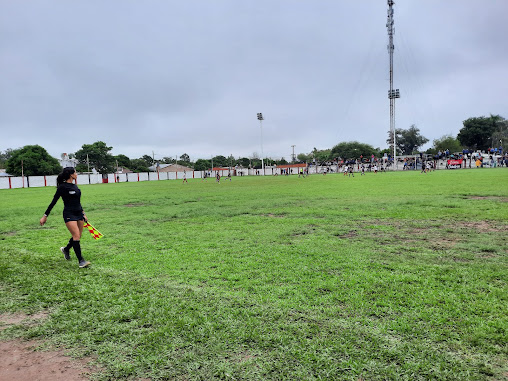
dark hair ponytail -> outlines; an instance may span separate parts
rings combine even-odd
[[[63,169],[63,170],[57,177],[56,184],[57,182],[57,187],[64,183],[65,181],[69,179],[71,175],[75,173],[75,168],[71,167],[67,167]]]

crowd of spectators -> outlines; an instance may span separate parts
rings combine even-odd
[[[503,152],[503,148],[490,148],[485,152],[481,152],[465,149],[460,152],[450,152],[448,149],[443,151],[439,150],[436,154],[427,154],[422,152],[416,155],[397,157],[398,169],[401,165],[403,170],[415,170],[429,167],[431,169],[448,168],[448,160],[461,160],[461,168],[471,168],[489,166],[489,167],[508,166],[508,154]],[[366,171],[372,171],[375,165],[382,171],[389,168],[393,165],[394,161],[391,155],[387,154],[380,158],[373,155],[366,157],[361,156],[356,159],[345,159],[337,158],[323,163],[319,166],[325,167],[324,171],[328,173],[336,171],[341,173],[344,167],[353,168],[358,171],[363,166]]]

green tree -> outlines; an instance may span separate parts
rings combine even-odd
[[[252,168],[259,169],[263,168],[262,167],[262,162],[260,158],[254,158],[252,159],[251,160],[251,164]]]
[[[318,149],[314,147],[313,151],[308,155],[310,156],[312,161],[315,159],[317,163],[322,163],[328,161],[332,159],[331,153],[331,149],[318,150]]]
[[[162,158],[161,163],[167,164],[171,164],[176,163],[176,160],[174,158],[170,157],[163,157],[163,160]]]
[[[463,121],[463,127],[459,132],[457,138],[463,146],[473,150],[487,150],[492,144],[492,136],[497,128],[498,116],[492,116],[488,118],[484,116],[478,117],[473,117]]]
[[[229,163],[227,158],[221,155],[219,155],[214,157],[213,158],[212,160],[214,168],[215,167],[227,167],[229,166],[228,162]]]
[[[98,141],[92,144],[84,144],[80,150],[75,153],[76,157],[81,165],[80,168],[89,164],[91,168],[95,168],[96,171],[102,174],[112,173],[114,172],[115,158],[108,152],[113,148],[107,146],[103,141]],[[87,161],[87,154],[88,156],[88,164]]]
[[[15,176],[21,176],[23,171],[24,176],[30,176],[53,175],[61,172],[62,168],[57,159],[49,155],[47,151],[42,147],[38,145],[28,145],[18,149],[14,150],[10,153],[10,157],[6,163],[6,172]]]
[[[130,170],[137,173],[142,172],[149,172],[149,169],[147,163],[142,159],[132,159],[130,165],[131,165],[129,168]]]
[[[227,159],[227,164],[228,168],[230,166],[234,167],[236,165],[236,161],[233,155],[230,155]]]
[[[146,155],[146,154],[139,158],[145,162],[147,166],[150,166],[154,164],[155,162],[152,156]]]
[[[368,144],[361,143],[356,141],[350,142],[343,142],[336,145],[332,148],[331,153],[332,158],[340,158],[345,160],[354,159],[358,159],[362,156],[365,158],[370,158],[372,154],[377,155],[378,153],[375,148]]]
[[[130,169],[131,162],[130,158],[125,155],[121,154],[114,156],[114,158],[118,164],[118,166],[128,168]]]
[[[452,153],[462,152],[462,146],[458,140],[458,139],[450,135],[445,135],[440,138],[433,140],[433,148],[431,153],[435,154],[439,152],[439,151],[444,152],[448,149]]]
[[[245,168],[248,168],[250,164],[250,159],[245,157],[244,157],[237,160],[237,164]]]
[[[498,115],[491,115],[491,119],[494,126],[494,130],[492,134],[491,141],[491,148],[502,147],[503,142],[506,144],[508,141],[508,120]]]
[[[2,152],[0,150],[0,168],[5,168],[7,161],[12,155],[13,150],[9,148]]]
[[[180,160],[186,163],[190,163],[190,158],[188,154],[185,153],[180,156]]]
[[[199,171],[205,171],[210,169],[211,168],[211,164],[209,160],[203,159],[199,159],[195,162],[194,166],[194,170]]]
[[[304,153],[301,153],[297,155],[297,158],[298,162],[302,163],[311,162],[312,160],[312,155],[310,154],[308,155]]]
[[[402,129],[396,129],[396,141],[397,151],[402,153],[404,155],[409,155],[413,153],[418,150],[418,148],[428,142],[428,139],[420,134],[420,131],[413,123],[408,130]],[[386,143],[393,145],[393,141],[389,142],[390,138]]]

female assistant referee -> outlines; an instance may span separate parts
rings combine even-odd
[[[64,203],[63,215],[64,221],[68,229],[72,236],[66,247],[60,248],[66,260],[70,260],[69,250],[72,246],[79,262],[79,267],[82,268],[89,266],[90,262],[84,259],[81,252],[80,241],[84,223],[87,219],[80,202],[81,192],[79,188],[72,182],[77,180],[77,174],[74,168],[70,167],[66,167],[57,177],[57,190],[51,202],[43,216],[40,220],[40,225],[43,226],[46,222],[49,215],[52,209],[61,196]]]

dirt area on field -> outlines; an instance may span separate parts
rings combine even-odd
[[[468,198],[475,200],[491,200],[503,202],[508,202],[508,197],[494,196],[471,196]]]
[[[18,339],[13,340],[0,341],[0,380],[21,381],[81,381],[90,380],[90,376],[99,370],[88,365],[88,361],[84,360],[76,360],[66,355],[63,350],[53,350],[49,351],[40,349],[42,343],[37,341],[25,341]],[[14,325],[22,325],[27,326],[37,324],[37,322],[48,317],[49,313],[43,312],[35,315],[13,314],[0,314],[0,331]]]
[[[505,228],[505,226],[492,221],[488,221],[482,220],[484,221],[480,221],[460,222],[456,223],[456,226],[467,229],[484,233],[485,232],[492,232],[503,231]]]
[[[25,341],[16,340],[12,341],[0,342],[0,380],[23,381],[82,381],[89,380],[93,370],[88,366],[86,361],[80,360],[75,360],[65,355],[62,350],[54,351],[37,351],[39,343],[35,341]]]

